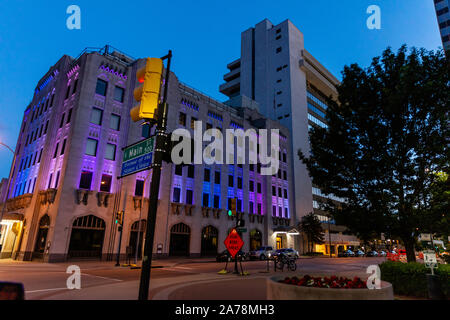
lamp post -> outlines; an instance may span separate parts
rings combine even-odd
[[[6,207],[6,202],[9,196],[9,192],[10,186],[11,181],[14,170],[15,165],[16,157],[15,153],[13,149],[7,145],[1,142],[0,141],[0,145],[4,146],[5,147],[12,152],[13,156],[13,161],[9,176],[6,190],[4,199],[1,200],[3,200],[2,211],[1,209],[0,219],[0,223],[3,219],[4,214]]]

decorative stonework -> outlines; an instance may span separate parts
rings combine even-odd
[[[217,208],[214,208],[213,210],[213,214],[214,218],[218,219],[220,218],[220,214],[222,210]]]
[[[84,189],[76,189],[76,200],[77,204],[81,204],[82,203],[87,206],[89,195],[93,193],[92,191]]]
[[[57,191],[57,189],[52,188],[50,189],[39,191],[38,196],[39,194],[39,200],[41,204],[41,205],[50,204],[54,203],[56,197]]]
[[[29,193],[28,194],[24,194],[20,196],[12,198],[13,199],[8,199],[7,202],[6,207],[7,205],[7,210],[10,211],[27,208],[30,205],[33,194]]]
[[[264,220],[264,216],[262,215],[257,215],[257,222],[259,223],[263,223]]]
[[[185,215],[188,216],[192,216],[195,208],[195,205],[186,204],[185,207]]]
[[[177,203],[171,202],[171,210],[172,214],[176,215],[180,215],[180,214],[182,210],[182,205],[179,203]]]
[[[209,216],[209,211],[212,209],[208,207],[202,207],[202,216],[206,218],[210,217]]]
[[[98,201],[97,203],[100,208],[102,206],[107,207],[108,205],[108,201],[110,197],[113,194],[106,192],[101,192],[101,191],[97,193],[97,197]]]

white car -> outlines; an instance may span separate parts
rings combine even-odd
[[[269,246],[262,246],[257,249],[258,250],[250,251],[249,253],[249,257],[250,259],[254,259],[265,260],[270,258],[272,254],[273,250],[273,248]]]

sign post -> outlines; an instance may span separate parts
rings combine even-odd
[[[235,268],[234,272],[235,274],[239,274],[237,264],[237,255],[239,251],[242,247],[244,243],[235,228],[233,228],[230,233],[225,240],[224,243],[227,249],[230,254],[235,260]]]
[[[125,147],[123,150],[123,160],[122,164],[121,177],[127,176],[144,170],[148,170],[149,167],[152,166],[154,158],[153,153],[155,149],[156,138],[153,136],[149,138],[129,146]]]

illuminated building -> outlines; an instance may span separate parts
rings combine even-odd
[[[141,248],[147,213],[150,181],[147,170],[120,180],[122,148],[141,140],[148,135],[148,127],[130,121],[129,111],[134,105],[133,90],[136,85],[136,70],[144,64],[144,59],[134,59],[107,46],[101,49],[84,50],[77,58],[63,56],[38,82],[31,102],[25,110],[16,148],[16,160],[4,222],[8,229],[8,244],[2,248],[2,257],[12,257],[19,260],[40,260],[52,262],[90,258],[113,259],[118,250],[119,234],[114,212],[125,210],[120,254],[134,253],[137,246]],[[242,233],[245,252],[262,244],[276,246],[277,239],[272,236],[275,228],[283,227],[288,233],[297,222],[291,211],[293,204],[290,137],[289,130],[276,121],[265,118],[258,111],[258,104],[245,98],[236,106],[225,105],[178,81],[176,74],[171,74],[168,96],[169,109],[168,132],[178,128],[190,128],[195,120],[202,120],[206,128],[278,128],[280,132],[280,171],[274,176],[261,176],[259,165],[199,165],[182,167],[171,164],[163,164],[154,246],[155,256],[180,255],[213,255],[225,249],[223,242],[235,222],[227,213],[229,199],[236,197],[238,210],[244,213],[247,232]],[[279,237],[279,246],[296,248],[295,235],[287,233]]]
[[[309,150],[308,131],[311,126],[327,127],[325,116],[327,107],[326,98],[330,96],[336,98],[337,94],[336,86],[340,82],[326,68],[307,51],[303,34],[291,21],[286,20],[278,25],[274,25],[267,18],[241,34],[241,56],[227,65],[229,72],[223,76],[225,83],[219,86],[219,90],[230,98],[225,104],[238,106],[239,102],[248,97],[258,103],[260,111],[264,116],[278,121],[289,129],[291,133],[292,152],[290,161],[293,173],[294,209],[296,221],[311,212],[316,213],[322,222],[327,222],[324,212],[318,209],[317,200],[324,197],[313,192],[315,188],[312,184],[305,165],[298,158],[297,151],[301,149],[306,154]],[[333,223],[330,227],[332,234],[332,250],[343,250],[348,245],[360,245],[356,237],[343,235],[345,228],[341,226],[337,226]],[[324,252],[330,238],[326,235],[326,245],[316,249]],[[323,223],[323,228],[328,233],[328,223]]]

